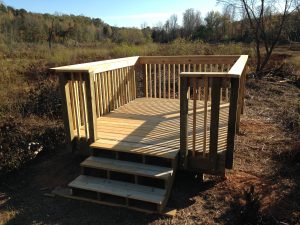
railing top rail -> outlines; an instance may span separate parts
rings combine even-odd
[[[184,72],[180,73],[180,76],[183,77],[195,78],[200,77],[225,77],[238,78],[241,76],[244,69],[246,65],[248,59],[248,55],[241,55],[235,63],[230,69],[228,72]]]
[[[243,72],[248,60],[248,55],[241,55],[234,65],[231,68],[228,73],[232,77],[240,77],[242,75],[242,71]]]
[[[202,64],[231,64],[235,62],[241,56],[239,55],[185,55],[181,56],[140,56],[139,59],[139,63],[142,64]]]
[[[87,63],[71,65],[59,67],[52,68],[50,69],[56,72],[84,72],[89,73],[91,72],[98,73],[125,67],[135,65],[138,60],[139,56],[136,56],[132,57],[128,57],[115,59],[109,60],[100,61]]]

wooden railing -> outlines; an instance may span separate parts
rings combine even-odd
[[[139,57],[129,57],[125,58],[89,63],[54,68],[52,69],[63,74],[60,75],[60,82],[65,117],[64,121],[67,132],[67,142],[72,149],[73,142],[81,139],[86,140],[91,143],[97,140],[97,118],[98,118],[123,105],[136,98],[136,92],[135,65]]]
[[[138,59],[140,64],[144,65],[144,96],[150,98],[180,98],[180,72],[218,72],[229,71],[235,60],[237,60],[239,56],[142,56]],[[224,95],[228,96],[228,89],[224,89]],[[209,93],[208,97],[210,100],[211,93],[211,89],[209,89]],[[204,97],[203,96],[199,90],[200,97]]]
[[[141,57],[132,57],[53,68],[56,72],[60,72],[60,82],[62,90],[64,111],[64,121],[67,132],[67,141],[70,147],[79,140],[84,140],[84,142],[91,143],[97,140],[97,119],[110,112],[139,97],[154,98],[180,99],[180,135],[181,166],[185,168],[189,165],[197,165],[213,165],[213,169],[216,169],[220,150],[224,153],[226,168],[231,168],[233,153],[235,132],[239,127],[240,115],[243,110],[244,91],[247,56],[143,56]],[[190,110],[188,106],[189,101],[193,103]],[[220,141],[225,139],[226,143],[222,145]],[[201,128],[196,127],[200,122]]]
[[[228,72],[182,72],[180,75],[181,80],[180,109],[180,135],[181,167],[187,168],[189,156],[191,156],[192,165],[202,167],[202,169],[217,170],[218,166],[218,151],[223,150],[226,154],[224,162],[226,168],[232,168],[234,144],[234,139],[237,125],[243,104],[243,97],[246,67],[248,56],[240,56]],[[189,99],[193,101],[192,118],[192,149],[188,149],[188,132],[189,128],[188,117],[189,112],[188,103]],[[197,132],[196,125],[197,121],[197,116],[202,116],[203,130]],[[229,115],[222,118],[220,107],[229,106]],[[199,101],[203,108],[204,114],[197,113],[197,107]],[[223,124],[228,124],[227,132],[222,129]],[[196,147],[197,140],[202,136],[200,142],[201,146]],[[226,138],[226,146],[221,140]],[[208,113],[210,110],[210,122],[208,119]],[[194,159],[199,159],[196,163]],[[202,94],[204,97],[200,98]],[[228,105],[226,103],[229,99]]]

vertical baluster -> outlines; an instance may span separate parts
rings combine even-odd
[[[181,82],[180,73],[181,73],[180,68],[180,64],[178,64],[178,98],[180,99],[181,90],[180,92],[181,85],[180,82]]]
[[[187,96],[189,100],[190,94],[190,86],[188,86]],[[186,64],[183,64],[183,72],[186,72]]]
[[[192,79],[193,87],[193,137],[192,141],[193,139],[192,148],[192,155],[195,156],[196,146],[196,105],[197,107],[196,103],[197,99],[196,94],[197,86],[197,82],[196,78],[194,78]]]
[[[80,127],[81,123],[80,119],[79,102],[78,92],[77,85],[78,87],[77,82],[77,81],[78,80],[74,79],[74,85],[73,89],[74,88],[75,104],[76,117],[76,121],[77,135],[79,139],[81,137],[80,132]],[[74,76],[74,74],[70,75],[73,76]]]
[[[220,96],[220,100],[222,103],[223,99],[223,89],[221,85]],[[224,64],[221,64],[221,72],[224,72]],[[223,80],[226,81],[226,79]]]
[[[199,78],[198,78],[197,82],[198,80],[198,99],[200,102],[201,98],[201,80],[203,79]]]
[[[161,98],[161,64],[158,64],[159,74],[159,98]]]
[[[96,106],[96,110],[97,118],[100,117],[99,99],[98,84],[97,74],[96,76],[95,74],[95,85],[94,83],[95,89],[95,94]]]
[[[198,98],[200,102],[201,98],[201,79],[198,80],[198,86],[199,84],[198,89]],[[199,65],[199,72],[203,71],[202,70],[202,67],[200,63]]]
[[[148,98],[148,68],[147,70],[148,67],[146,63],[145,66],[145,97]]]
[[[156,81],[157,78],[156,73],[156,64],[154,64],[154,98],[158,97],[157,96],[157,92]]]
[[[175,75],[175,64],[173,64],[173,99],[175,99],[176,95],[176,87],[175,80],[176,82]]]
[[[81,122],[81,126],[84,126],[84,109],[83,100],[82,85],[82,77],[81,73],[78,74],[79,78],[77,86],[78,84],[77,89],[78,87],[79,100],[80,114]]]
[[[89,133],[88,121],[87,110],[86,92],[86,83],[84,80],[82,83],[83,98],[84,112],[84,119],[85,131],[86,139],[89,139],[90,138]],[[95,75],[94,73],[94,79],[96,79]],[[81,80],[82,82],[82,77],[80,78]],[[81,74],[80,75],[81,77]]]
[[[166,98],[166,64],[163,64],[163,98]]]
[[[130,67],[127,67],[127,72],[128,70],[127,74],[128,86],[128,102],[132,101],[131,100],[131,78],[130,74],[131,70],[130,72]]]
[[[151,64],[149,64],[149,84],[150,88],[149,86],[150,90],[150,98],[154,97],[152,95],[152,71]]]
[[[117,87],[117,99],[118,107],[122,106],[121,105],[121,92],[120,87],[121,89],[120,84],[120,70],[118,69],[116,69],[116,73]]]
[[[71,74],[71,80],[69,84],[70,94],[71,106],[72,116],[73,128],[77,129],[76,128],[76,119],[75,104],[75,100],[74,85],[74,77],[72,73]]]
[[[125,69],[124,67],[125,77],[125,95],[126,99],[125,103],[126,105],[129,101],[128,85],[128,67],[126,67]]]
[[[110,111],[114,110],[113,109],[113,98],[112,83],[112,71],[109,71],[109,94],[110,98],[109,99]]]
[[[105,75],[106,79],[106,86],[105,90],[107,94],[106,96],[107,96],[106,102],[107,106],[107,111],[109,114],[110,110],[110,100],[109,85],[109,72],[107,71]]]
[[[99,98],[99,102],[100,114],[102,117],[103,113],[103,100],[102,85],[101,87],[102,83],[101,80],[102,78],[101,73],[99,73],[97,74],[98,80],[98,88]]]
[[[168,98],[170,99],[171,90],[170,92],[171,85],[169,84],[171,84],[170,77],[170,71],[171,73],[170,68],[170,64],[168,64]]]
[[[207,114],[208,98],[208,78],[206,77],[204,77],[204,123],[203,140],[203,155],[204,157],[206,152],[207,132]]]
[[[227,103],[229,100],[229,87],[226,87],[225,94],[225,98]],[[229,71],[231,66],[229,65],[231,64],[227,64],[227,73]]]
[[[134,67],[133,70],[133,85],[134,95],[134,99],[136,99],[136,72]]]
[[[211,88],[209,85],[209,101],[211,101]],[[210,72],[213,72],[213,64],[210,64]],[[209,80],[210,80],[210,79],[209,78]]]
[[[122,105],[126,104],[125,91],[125,79],[124,68],[119,69],[121,70],[121,78],[122,92],[121,99],[122,97]]]
[[[103,100],[104,114],[108,113],[107,112],[107,98],[106,83],[106,72],[103,72],[102,75],[102,88]]]
[[[116,92],[115,83],[115,70],[112,70],[111,73],[111,77],[112,93],[112,110],[115,110],[116,108],[116,104],[115,97],[116,97],[115,90]]]

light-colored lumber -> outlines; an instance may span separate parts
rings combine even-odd
[[[216,63],[220,64],[221,63],[232,63],[240,57],[237,55],[227,56],[229,55],[210,55],[194,56],[190,55],[192,56],[140,56],[139,59],[139,63],[144,64],[150,64],[148,63],[155,64],[183,64],[196,64],[200,62],[204,64]]]
[[[118,172],[122,172],[127,174],[131,174],[141,176],[161,179],[166,180],[168,180],[172,175],[173,171],[171,168],[152,165],[145,164],[126,161],[113,159],[90,156],[84,161],[80,164],[81,166],[90,168],[106,170]]]
[[[87,73],[92,72],[96,73],[105,72],[111,70],[113,70],[123,68],[129,66],[134,66],[137,62],[139,58],[138,56],[134,56],[132,57],[128,57],[116,59],[100,61],[87,63],[72,65],[71,65],[60,67],[51,68],[51,70],[53,70],[57,72],[80,72]]]
[[[152,98],[153,97],[152,92],[152,66],[153,65],[149,64],[149,84],[150,94],[149,92],[150,96],[148,97]]]
[[[116,151],[132,153],[137,154],[141,154],[145,155],[161,157],[164,158],[175,159],[179,150],[162,146],[155,145],[149,144],[136,143],[132,142],[120,141],[105,139],[99,139],[91,145],[91,147],[101,149]]]
[[[241,77],[242,74],[247,63],[248,59],[248,55],[241,55],[239,58],[230,69],[228,73],[229,73],[231,77],[233,77],[237,78]]]
[[[103,193],[133,199],[150,202],[158,204],[162,204],[166,190],[157,188],[150,187],[118,181],[110,180],[99,178],[89,176],[81,175],[69,184],[69,187],[75,188],[92,191],[99,193]]]
[[[154,98],[157,98],[157,87],[156,83],[157,81],[156,68],[156,64],[154,64]]]

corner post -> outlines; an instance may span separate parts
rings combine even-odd
[[[231,92],[230,96],[229,117],[228,121],[227,140],[227,147],[226,151],[225,168],[230,169],[232,169],[233,165],[233,163],[234,141],[236,132],[236,128],[238,116],[238,108],[237,110],[238,104],[239,86],[240,80],[237,78],[231,78]]]
[[[214,77],[212,81],[211,105],[211,112],[210,133],[210,138],[209,155],[209,159],[212,165],[214,170],[217,170],[217,165],[218,143],[219,123],[220,103],[220,94],[221,88],[222,78],[216,77]]]
[[[246,66],[243,71],[239,80],[238,96],[237,115],[236,127],[236,131],[239,132],[240,122],[240,118],[242,113],[243,115],[244,105],[244,94],[245,90],[246,74]]]
[[[188,144],[188,100],[187,96],[188,88],[188,78],[186,77],[181,77],[180,90],[180,167],[183,168],[187,168]]]
[[[70,74],[66,73],[62,73],[64,74],[59,74],[59,79],[60,89],[62,100],[63,116],[64,124],[66,135],[66,146],[68,151],[73,151],[74,130],[73,122],[73,118],[71,106],[70,88],[69,83],[67,77]]]
[[[86,83],[86,88],[87,106],[88,124],[89,134],[89,138],[88,142],[91,143],[95,142],[97,139],[97,121],[96,106],[95,95],[94,78],[94,74],[95,73],[91,72],[87,74],[84,74],[84,76]]]

